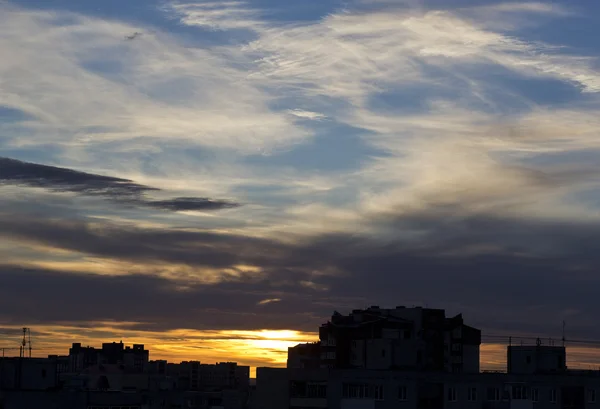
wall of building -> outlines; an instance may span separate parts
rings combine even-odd
[[[365,341],[365,346],[366,350],[365,357],[365,367],[369,369],[374,369],[379,370],[391,368],[393,363],[393,340],[389,339],[370,339]]]
[[[304,344],[299,344],[293,347],[288,348],[288,353],[287,368],[320,368],[320,343],[306,343]]]
[[[560,409],[564,407],[587,409],[600,407],[600,371],[581,376],[576,374],[566,375],[545,375],[493,373],[469,374],[429,373],[417,372],[350,370],[323,370],[319,372],[302,370],[283,369],[272,372],[258,371],[257,386],[260,385],[260,395],[257,400],[256,409],[278,408],[294,408],[323,407],[323,399],[316,399],[312,396],[302,397],[294,396],[287,387],[298,382],[310,383],[326,381],[326,407],[331,409],[368,407],[375,409],[418,409]],[[362,385],[372,392],[357,395],[356,388]],[[381,387],[379,395],[372,393],[374,387]],[[288,391],[287,403],[283,394],[284,389]],[[596,399],[591,401],[592,396]]]
[[[0,358],[0,389],[46,390],[56,388],[58,384],[56,362],[48,359],[34,358]]]
[[[480,345],[462,345],[463,351],[462,358],[463,372],[470,373],[480,373]]]
[[[290,373],[288,369],[280,368],[257,368],[256,390],[254,394],[253,409],[280,409],[289,407],[290,397]]]
[[[95,371],[91,373],[82,374],[86,379],[86,384],[91,389],[99,389],[102,382],[101,378],[105,378],[108,384],[108,390],[125,391],[129,390],[136,391],[149,390],[149,375],[139,373],[107,372]]]
[[[510,373],[529,374],[543,372],[561,372],[566,370],[566,351],[565,347],[559,346],[548,346],[544,345],[528,346],[517,346],[513,345],[508,347],[507,352],[507,359],[508,369]]]

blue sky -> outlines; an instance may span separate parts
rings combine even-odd
[[[599,153],[600,61],[597,41],[600,5],[586,1],[517,2],[428,0],[328,1],[52,1],[0,1],[0,158],[0,223],[0,250],[6,295],[0,318],[7,329],[24,324],[52,327],[107,322],[120,335],[174,331],[292,330],[310,332],[335,308],[342,310],[368,305],[426,304],[460,312],[493,334],[504,331],[556,334],[556,323],[568,318],[577,337],[600,338],[593,324],[600,306],[593,295],[580,297],[596,284],[597,247],[600,231],[597,168]],[[79,299],[67,290],[86,292],[100,286],[121,299],[112,310],[96,299],[73,311]],[[44,314],[17,308],[16,290],[48,306]],[[187,311],[210,312],[221,318],[208,322],[180,318]],[[42,294],[22,286],[22,280],[43,282],[54,291]],[[169,301],[169,311],[146,305],[157,294]],[[515,282],[530,286],[531,291],[515,291]],[[492,318],[481,312],[499,310]]]

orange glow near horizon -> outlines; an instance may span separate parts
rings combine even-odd
[[[135,323],[95,322],[93,328],[85,328],[74,325],[31,326],[33,352],[35,356],[42,357],[51,354],[66,355],[71,344],[75,342],[91,346],[100,347],[102,342],[122,341],[128,345],[135,343],[144,345],[150,352],[150,360],[164,359],[174,362],[193,360],[209,363],[232,361],[251,367],[251,375],[254,376],[256,367],[264,366],[281,367],[286,365],[288,348],[304,342],[311,342],[318,338],[318,334],[291,330],[257,330],[253,331],[231,330],[205,331],[182,329],[161,332],[139,331],[122,328],[135,325]],[[13,347],[17,349],[5,351],[7,355],[17,355],[20,339],[18,335],[6,337],[1,347]],[[4,326],[18,331],[22,327]]]
[[[182,329],[161,332],[139,331],[124,329],[136,324],[130,323],[103,322],[94,324],[94,328],[86,328],[76,325],[32,326],[32,342],[34,356],[42,357],[51,354],[66,355],[72,342],[79,342],[85,345],[100,347],[102,342],[122,341],[128,345],[135,343],[144,344],[149,351],[151,360],[164,359],[173,362],[193,360],[209,363],[232,361],[251,367],[251,376],[255,376],[256,367],[266,366],[277,367],[285,367],[288,347],[307,342],[313,342],[318,339],[318,333],[304,332],[292,330],[231,330],[205,331]],[[589,347],[567,347],[568,367],[586,369],[598,369],[600,365],[600,349]],[[481,370],[506,370],[506,344],[481,344]],[[18,354],[20,336],[14,335],[5,338],[0,347],[15,349],[5,351],[7,356]],[[18,332],[22,327],[4,326]]]

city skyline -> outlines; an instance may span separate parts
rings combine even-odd
[[[32,331],[33,357],[45,357],[49,355],[64,355],[73,342],[79,343],[83,346],[97,347],[103,343],[120,342],[126,345],[140,344],[145,345],[150,352],[150,360],[166,360],[170,362],[197,361],[210,364],[233,361],[250,366],[251,377],[255,377],[257,367],[285,367],[288,356],[288,349],[299,344],[319,342],[319,332],[275,331],[240,331],[203,333],[186,330],[180,330],[170,333],[172,337],[169,342],[164,342],[165,333],[158,333],[155,338],[142,331],[139,337],[119,338],[115,332],[109,335],[112,328],[108,322],[106,327],[99,327],[91,332],[99,331],[89,336],[78,335],[75,339],[69,327],[49,328],[53,333],[37,332],[34,327]],[[482,340],[480,356],[482,371],[506,371],[506,349],[509,344],[518,345],[534,345],[540,338],[543,344],[563,345],[560,337],[546,337],[529,334],[493,335],[482,333]],[[580,340],[570,343],[567,338],[568,368],[594,370],[600,367],[600,341],[590,340],[587,345]],[[5,331],[0,349],[5,348],[5,357],[18,356],[23,333],[21,328],[14,327],[11,336]],[[51,339],[60,338],[58,342],[48,342],[44,337]],[[61,334],[60,329],[67,331]]]
[[[1,346],[18,340],[21,327],[32,327],[34,351],[56,350],[76,339],[92,345],[103,339],[141,343],[170,359],[233,360],[253,366],[281,364],[288,345],[314,340],[315,329],[335,310],[344,311],[375,304],[441,307],[465,315],[486,335],[559,337],[565,321],[568,340],[598,340],[600,213],[597,171],[600,154],[600,49],[597,43],[600,3],[578,0],[517,2],[453,0],[312,0],[292,2],[280,0],[216,1],[186,0],[0,0],[0,330]],[[597,349],[578,344],[569,356],[584,367],[600,365]],[[482,359],[494,363],[501,348],[491,342]]]

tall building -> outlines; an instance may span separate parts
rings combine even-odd
[[[415,370],[459,372],[479,372],[479,350],[481,342],[481,334],[479,330],[464,324],[462,315],[446,318],[444,310],[415,307],[411,308],[400,306],[393,309],[383,309],[378,306],[372,306],[366,309],[355,309],[347,316],[334,311],[330,321],[319,328],[320,348],[320,367],[343,369],[349,368]]]

